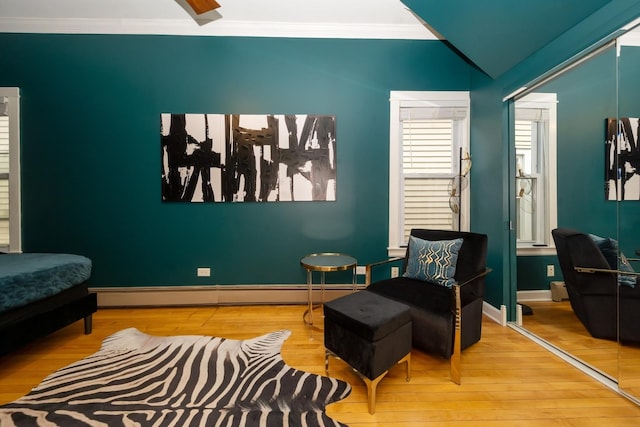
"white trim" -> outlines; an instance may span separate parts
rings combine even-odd
[[[485,300],[483,303],[483,315],[490,319],[499,324],[502,324],[502,314],[500,309],[498,309],[487,302]],[[506,325],[501,325],[504,326]]]
[[[555,247],[552,241],[552,246],[540,247],[526,246],[528,247],[517,247],[517,256],[548,256],[557,254]]]
[[[619,44],[622,46],[631,46],[636,47],[640,46],[640,32],[638,31],[632,31],[634,32],[629,32],[623,35],[619,38]]]
[[[369,39],[392,39],[437,40],[436,36],[425,26],[419,23],[413,24],[374,24],[334,23],[308,23],[220,20],[202,25],[191,19],[112,19],[68,18],[25,18],[11,17],[9,18],[0,18],[0,32],[9,33],[46,33],[69,34],[145,34],[168,35],[207,36],[285,37],[320,38]]]

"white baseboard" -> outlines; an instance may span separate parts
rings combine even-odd
[[[501,310],[484,301],[483,306],[483,314],[490,319],[496,322],[497,323],[502,324],[502,315]]]

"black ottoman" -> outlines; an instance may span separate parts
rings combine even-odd
[[[409,306],[371,292],[364,290],[335,299],[324,304],[324,326],[325,366],[328,373],[329,356],[340,358],[350,365],[364,381],[367,386],[369,411],[372,415],[375,411],[375,398],[377,385],[393,365],[403,362],[407,362],[407,382],[410,378],[410,354],[412,345],[411,334],[411,320]]]

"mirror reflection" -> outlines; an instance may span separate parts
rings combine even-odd
[[[620,133],[617,161],[617,165],[620,170],[620,177],[617,182],[616,195],[619,200],[619,227],[620,257],[619,270],[640,272],[640,149],[638,142],[640,123],[640,96],[637,72],[640,68],[640,30],[636,28],[621,38],[618,62],[619,105],[618,126],[625,134]],[[637,331],[640,327],[640,287],[637,276],[621,275],[619,317],[620,338],[618,383],[620,388],[640,400],[640,337]],[[625,254],[629,261],[625,263]]]
[[[551,152],[544,140],[538,144],[548,149],[542,155],[541,163],[549,163],[552,155],[556,155],[557,189],[556,203],[557,207],[556,226],[550,217],[547,222],[539,221],[538,228],[544,228],[545,241],[518,240],[518,249],[539,244],[552,248],[551,231],[557,227],[570,229],[580,232],[585,236],[589,234],[617,239],[616,225],[617,221],[616,203],[604,199],[604,155],[605,125],[607,118],[616,118],[616,46],[611,46],[594,54],[579,65],[567,71],[515,102],[516,124],[529,114],[532,99],[544,96],[555,101],[556,117],[548,126],[547,139],[558,138],[555,154]],[[594,337],[586,327],[599,322],[600,317],[615,325],[615,288],[609,290],[606,297],[610,310],[604,314],[601,298],[582,294],[575,286],[566,288],[567,296],[562,295],[559,301],[533,301],[525,303],[531,308],[530,314],[523,316],[523,326],[540,337],[578,358],[611,377],[617,377],[617,345],[615,333],[607,339]],[[556,250],[551,250],[546,257],[535,254],[531,258],[548,258],[545,265],[553,265],[553,282],[566,282]],[[545,110],[540,105],[541,111],[551,111],[551,100]],[[549,274],[543,280],[550,285]],[[517,201],[522,192],[518,188]],[[533,127],[543,127],[533,122]],[[547,172],[553,169],[547,165]],[[550,190],[548,183],[545,189]]]
[[[640,149],[638,138],[640,134],[640,88],[636,70],[640,69],[640,39],[636,30],[590,54],[575,65],[517,98],[514,103],[515,115],[512,125],[515,131],[515,217],[518,254],[518,299],[523,308],[522,327],[616,382],[624,393],[640,399],[640,285],[636,285],[637,275],[625,272],[640,271]],[[540,291],[549,289],[552,299],[541,297]],[[525,295],[539,295],[521,299]]]

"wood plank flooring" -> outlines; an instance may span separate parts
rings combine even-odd
[[[462,353],[462,386],[449,382],[448,361],[416,351],[412,351],[412,377],[410,383],[405,381],[404,366],[394,367],[378,387],[376,414],[370,415],[367,410],[365,385],[343,362],[333,359],[330,365],[330,375],[345,380],[354,387],[349,397],[328,407],[328,415],[351,426],[520,426],[635,426],[640,424],[640,407],[582,373],[518,333],[485,319],[482,340]],[[147,334],[162,335],[204,334],[237,339],[246,339],[280,329],[289,329],[293,333],[283,346],[282,356],[290,366],[318,374],[324,374],[323,334],[320,313],[316,312],[316,326],[306,327],[301,319],[305,306],[223,306],[219,307],[196,307],[101,309],[94,315],[94,333],[87,336],[83,334],[82,322],[78,322],[20,350],[0,359],[0,403],[11,401],[26,393],[43,378],[55,370],[97,351],[103,338],[119,330],[134,326]]]
[[[533,315],[523,316],[523,326],[536,335],[589,364],[612,378],[618,378],[618,343],[615,341],[593,338],[575,315],[568,300],[559,302],[545,301],[526,302],[533,309]]]
[[[594,338],[590,334],[574,313],[568,301],[555,302],[549,301],[537,301],[526,303],[533,309],[533,316],[523,316],[523,326],[529,331],[557,347],[569,353],[610,377],[617,380],[623,389],[635,396],[640,396],[640,344],[627,342],[620,346],[616,341]]]

